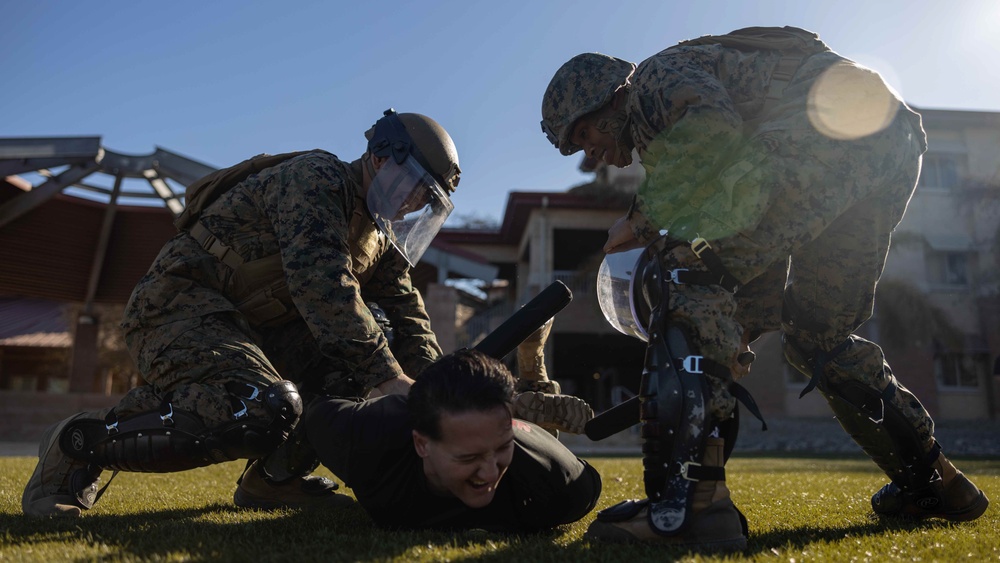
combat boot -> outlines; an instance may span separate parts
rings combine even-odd
[[[682,547],[703,551],[732,551],[745,549],[747,545],[747,530],[745,518],[732,502],[729,490],[724,480],[711,481],[703,480],[695,484],[689,521],[684,529],[676,535],[666,536],[654,531],[649,521],[650,501],[646,499],[639,501],[627,501],[600,512],[585,534],[587,539],[620,542],[639,542]],[[724,439],[708,437],[703,462],[704,467],[722,467],[724,463]]]
[[[23,492],[22,499],[22,511],[27,516],[80,516],[83,510],[91,509],[99,497],[98,484],[102,469],[68,456],[63,452],[59,444],[61,432],[70,422],[83,417],[102,419],[110,410],[79,413],[49,427],[43,434],[39,448],[39,461]]]
[[[586,423],[594,417],[594,412],[587,402],[575,396],[559,394],[559,388],[557,383],[553,381],[545,381],[554,392],[527,391],[516,394],[513,401],[512,408],[513,417],[533,423],[545,429],[557,437],[560,430],[575,434],[583,434]]]
[[[940,518],[952,521],[971,521],[982,515],[988,506],[989,500],[983,492],[978,488],[941,453],[924,473],[929,476],[925,482],[901,486],[892,481],[874,494],[871,501],[873,510],[879,517],[896,517],[912,519]]]
[[[301,509],[310,508],[339,508],[352,505],[355,501],[352,497],[335,492],[340,486],[333,481],[322,476],[303,475],[295,476],[278,481],[268,476],[259,459],[249,464],[238,482],[238,486],[234,494],[234,502],[238,507],[262,510],[272,510],[284,508]]]

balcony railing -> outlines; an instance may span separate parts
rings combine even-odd
[[[481,311],[468,319],[459,332],[456,344],[460,347],[473,347],[488,334],[496,328],[512,314],[515,308],[513,303],[509,301],[503,301]],[[596,272],[591,272],[568,270],[555,270],[553,274],[553,281],[561,281],[573,292],[574,296],[589,295],[594,293],[596,282]]]
[[[576,295],[588,295],[595,291],[597,272],[570,270],[555,270],[553,273],[553,281],[561,281]]]
[[[513,313],[513,303],[509,301],[502,301],[472,316],[462,327],[457,336],[456,344],[460,347],[471,348],[497,327]]]

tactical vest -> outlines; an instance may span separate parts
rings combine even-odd
[[[254,327],[278,326],[294,318],[297,314],[286,284],[280,255],[276,254],[250,261],[245,259],[215,237],[199,219],[203,210],[225,193],[250,176],[293,158],[314,151],[303,151],[274,155],[258,155],[228,168],[218,170],[190,184],[185,191],[186,207],[173,223],[179,230],[186,231],[207,251],[232,270],[226,285],[227,294]]]
[[[739,29],[724,35],[708,35],[678,43],[678,46],[692,46],[716,44],[741,51],[756,51],[765,50],[781,52],[782,56],[774,69],[763,110],[759,113],[763,114],[779,100],[799,67],[805,59],[813,55],[830,50],[828,46],[820,40],[817,34],[801,29],[789,26],[783,27],[752,27]]]

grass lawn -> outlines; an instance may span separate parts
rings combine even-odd
[[[19,496],[37,460],[24,457],[0,457],[0,560],[5,561],[446,561],[471,560],[531,562],[619,561],[625,562],[681,560],[690,561],[1000,561],[1000,517],[996,503],[977,521],[966,524],[879,522],[871,515],[869,496],[885,482],[881,473],[866,459],[734,457],[727,467],[734,500],[748,518],[751,532],[748,550],[725,558],[647,546],[592,543],[581,538],[594,513],[577,523],[538,536],[514,537],[475,531],[454,534],[439,532],[387,532],[375,529],[359,506],[336,512],[281,511],[263,512],[237,510],[230,500],[243,463],[235,462],[174,474],[121,473],[94,509],[77,519],[29,519],[21,515]],[[591,458],[605,480],[600,509],[624,499],[643,497],[639,458]],[[996,502],[1000,497],[1000,460],[962,460],[957,464]]]

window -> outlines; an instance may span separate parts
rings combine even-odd
[[[927,154],[924,158],[918,184],[920,188],[951,190],[959,184],[959,158],[955,155]]]
[[[47,390],[48,393],[62,393],[64,394],[69,392],[69,379],[64,377],[62,378],[50,377],[47,382],[48,387]]]
[[[604,256],[603,247],[608,238],[607,229],[553,229],[553,260],[552,269],[557,270],[575,271],[589,267],[596,268]]]
[[[964,286],[968,284],[967,271],[968,267],[967,265],[968,259],[965,253],[950,252],[945,254],[944,271],[944,280],[946,284],[953,285],[960,285]]]
[[[31,375],[10,375],[8,378],[8,389],[14,391],[37,391],[38,381],[37,376]]]
[[[947,287],[952,288],[968,287],[970,283],[970,256],[968,252],[954,251],[932,251],[927,252],[926,259],[928,270],[928,281],[939,289]]]
[[[938,353],[934,359],[934,369],[936,379],[940,387],[974,389],[979,387],[980,374],[985,373],[988,357],[984,354],[948,353]]]

